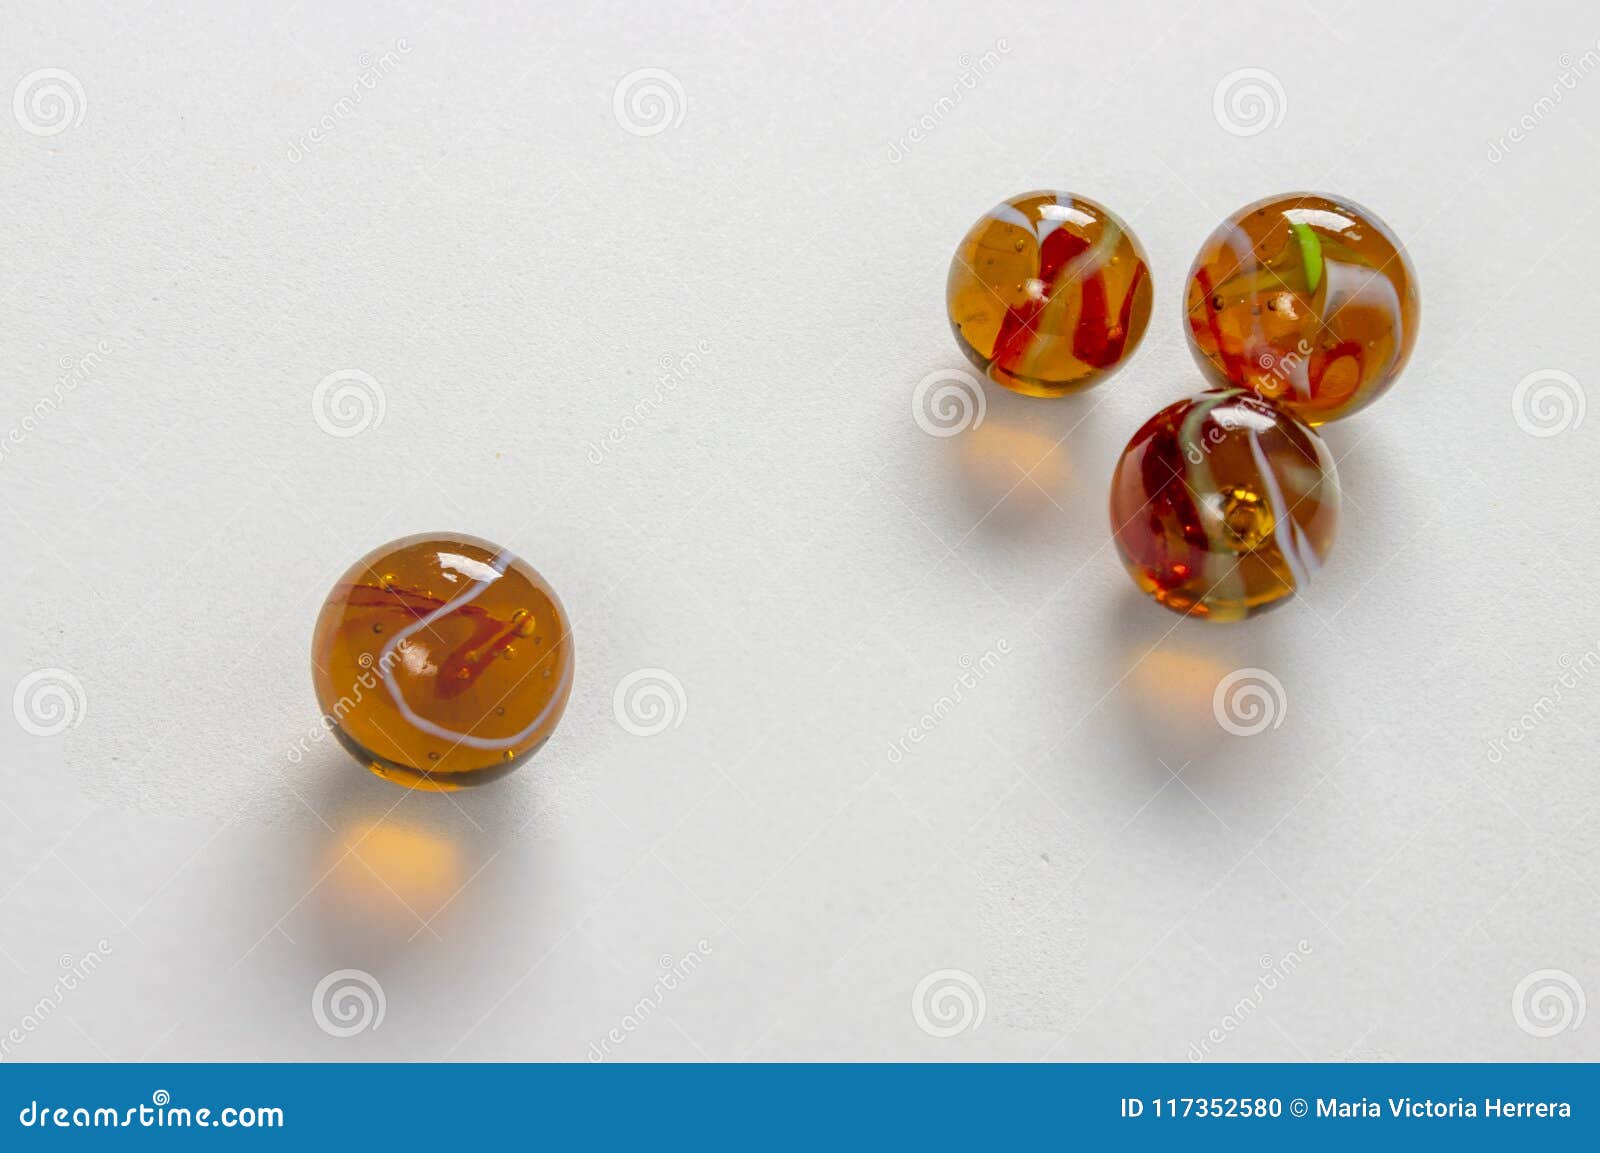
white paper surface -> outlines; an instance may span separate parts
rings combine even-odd
[[[588,5],[536,12],[463,5],[4,5],[0,107],[0,545],[5,552],[0,689],[60,687],[67,713],[0,719],[0,1025],[5,1059],[795,1059],[1600,1059],[1600,1029],[1577,1023],[1576,996],[1600,996],[1597,518],[1600,413],[1577,419],[1600,380],[1595,348],[1600,27],[1577,1],[1518,7],[1350,5]],[[1105,492],[1117,452],[1144,418],[1201,385],[1178,319],[1184,270],[1210,228],[1244,202],[1301,187],[1338,192],[1378,211],[1410,248],[1425,316],[1411,367],[1387,398],[1325,433],[1339,459],[1347,511],[1329,567],[1293,605],[1237,628],[1183,622],[1140,597],[1109,547]],[[336,575],[376,543],[433,527],[473,532],[517,550],[552,580],[575,620],[579,678],[565,720],[542,754],[503,784],[454,798],[407,794],[363,772],[317,730],[307,653],[314,613]],[[1157,313],[1133,363],[1100,390],[1054,403],[987,390],[982,425],[939,439],[912,419],[917,382],[962,364],[943,313],[945,267],[960,235],[994,201],[1035,186],[1081,191],[1123,215],[1151,254]],[[1217,682],[1252,667],[1282,684],[1276,725],[1245,738],[1216,723]],[[341,1038],[311,1008],[319,981],[348,968],[383,990],[384,1016]],[[664,732],[638,737],[619,722],[613,694],[638,669],[664,670],[683,690]],[[335,376],[374,407],[313,406],[320,382]],[[1226,79],[1253,79],[1265,104],[1229,103]],[[894,754],[894,741],[936,713],[933,733]]]

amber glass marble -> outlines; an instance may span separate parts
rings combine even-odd
[[[315,626],[311,659],[317,700],[331,729],[346,749],[378,775],[405,786],[442,791],[485,783],[509,773],[545,744],[563,713],[573,681],[574,653],[568,618],[554,590],[530,565],[494,544],[462,534],[424,534],[385,544],[355,563],[328,594]]]
[[[1054,397],[1082,391],[1108,378],[1135,350],[1148,324],[1154,294],[1144,253],[1133,233],[1110,211],[1088,199],[1065,192],[1037,191],[1014,197],[997,206],[970,228],[952,260],[947,283],[947,310],[956,339],[969,360],[998,384],[1029,396]]]
[[[1204,244],[1190,271],[1185,305],[1190,349],[1215,385],[1250,388],[1313,426],[1348,415],[1372,402],[1392,385],[1412,352],[1420,316],[1417,278],[1404,247],[1376,215],[1349,201],[1314,193],[1280,195],[1245,207],[1224,221]]]
[[[1280,603],[1302,587],[1328,555],[1338,526],[1339,490],[1335,463],[1323,440],[1307,426],[1246,390],[1232,389],[1204,393],[1172,405],[1155,415],[1134,435],[1117,464],[1112,481],[1110,509],[1114,539],[1126,569],[1141,589],[1173,611],[1218,620],[1238,620]]]

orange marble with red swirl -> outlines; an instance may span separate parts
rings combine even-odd
[[[1339,519],[1340,491],[1334,458],[1322,439],[1305,424],[1245,389],[1211,391],[1174,403],[1155,415],[1130,440],[1115,469],[1109,498],[1113,537],[1123,563],[1139,588],[1164,606],[1179,613],[1221,621],[1238,620],[1285,602],[1314,576],[1331,550]]]
[[[997,383],[1025,395],[1055,397],[1080,392],[1105,380],[1133,354],[1149,322],[1154,293],[1146,257],[1134,234],[1110,211],[1089,199],[1066,192],[1036,191],[1013,197],[996,206],[970,229],[952,259],[947,284],[947,310],[957,341],[970,361]]]
[[[1408,361],[1417,335],[1420,307],[1416,273],[1403,245],[1376,215],[1349,200],[1302,192],[1275,197],[1244,207],[1224,221],[1203,244],[1190,272],[1185,305],[1189,345],[1199,365],[1215,385],[1246,387],[1314,426],[1349,415],[1373,402],[1391,386]]]
[[[495,544],[457,532],[408,537],[377,548],[351,566],[328,595],[315,625],[312,650],[313,682],[326,725],[342,746],[379,777],[413,788],[445,792],[490,781],[511,772],[546,743],[564,711],[573,683],[574,655],[569,619],[555,591],[531,565]]]

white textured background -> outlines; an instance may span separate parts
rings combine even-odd
[[[1579,1020],[1579,996],[1600,997],[1600,606],[1590,574],[1600,544],[1598,358],[1600,19],[1591,4],[1244,4],[582,5],[533,14],[460,5],[24,4],[0,4],[0,99],[41,68],[68,72],[66,117],[0,104],[0,690],[42,669],[70,698],[59,724],[0,708],[0,1030],[7,1058],[585,1058],[614,1028],[613,1058],[1185,1058],[1215,1029],[1210,1058],[1600,1058],[1600,1019]],[[1227,212],[1260,196],[1309,186],[1377,209],[1408,246],[1421,278],[1424,326],[1408,372],[1382,403],[1330,429],[1348,502],[1331,565],[1290,607],[1235,628],[1184,622],[1140,598],[1109,547],[1105,495],[1116,452],[1150,413],[1200,386],[1178,320],[1183,273],[1201,240]],[[407,794],[364,773],[316,729],[306,650],[317,605],[344,566],[385,539],[437,527],[473,532],[515,548],[555,583],[575,620],[580,675],[565,721],[539,758],[502,784],[454,798]],[[988,391],[983,424],[940,439],[912,418],[918,381],[963,365],[943,314],[945,264],[966,227],[997,199],[1040,185],[1084,192],[1127,218],[1152,256],[1157,312],[1135,360],[1107,387],[1057,403]],[[339,1039],[318,1028],[311,993],[326,973],[360,968],[384,991],[382,1025]],[[1218,681],[1237,668],[1266,669],[1283,687],[1266,732],[1232,736],[1212,711]],[[635,669],[665,669],[684,689],[665,732],[641,738],[617,721],[613,691]],[[312,409],[318,381],[347,369],[369,374],[384,403],[356,436],[330,436]],[[999,659],[905,758],[888,751],[987,652]],[[1267,70],[1264,122],[1213,104],[1228,75]],[[613,102],[625,75],[664,69],[665,119]],[[920,1026],[913,991],[944,969],[968,999],[934,997]],[[700,951],[694,972],[664,991],[662,960]],[[65,991],[60,966],[94,950],[99,967]],[[665,390],[662,364],[699,359]]]

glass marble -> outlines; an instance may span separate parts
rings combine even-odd
[[[1109,499],[1113,536],[1125,567],[1142,590],[1173,611],[1216,620],[1237,620],[1282,603],[1304,585],[1329,554],[1337,527],[1340,494],[1334,458],[1320,437],[1303,423],[1245,389],[1210,391],[1171,405],[1151,418],[1132,438],[1115,467]]]
[[[1403,245],[1375,214],[1347,200],[1307,193],[1275,197],[1244,207],[1221,224],[1204,244],[1190,271],[1185,305],[1190,349],[1213,385],[1245,387],[1275,402],[1312,426],[1347,416],[1373,402],[1391,386],[1407,362],[1415,342],[1420,314],[1416,275]]]
[[[1144,251],[1132,232],[1114,214],[1089,199],[1065,192],[1035,191],[1002,202],[971,227],[954,255],[947,280],[947,311],[957,341],[969,360],[998,384],[1028,396],[1055,397],[1085,390],[1107,379],[1135,350],[1148,324],[1154,296]]]
[[[497,545],[464,534],[425,534],[394,541],[367,554],[345,573],[325,599],[313,633],[312,668],[316,696],[327,724],[343,746],[375,774],[408,787],[444,791],[485,783],[509,773],[543,746],[561,718],[573,683],[574,651],[568,617],[554,590],[530,565]]]

